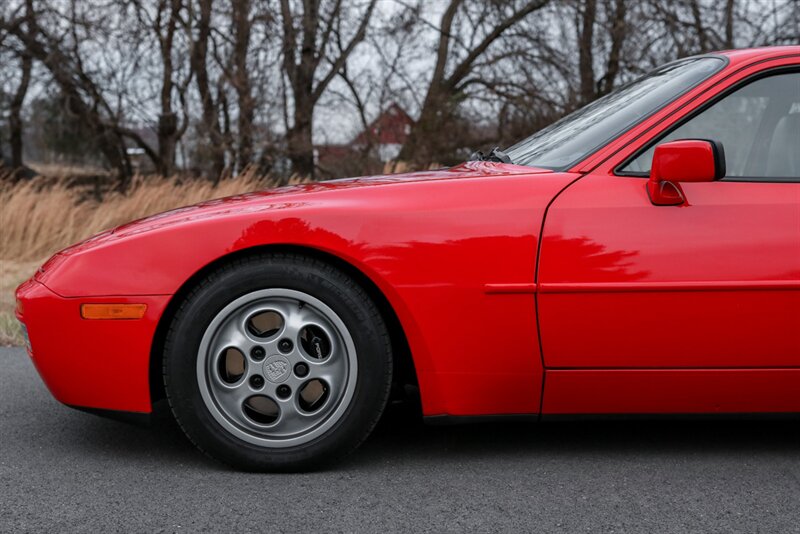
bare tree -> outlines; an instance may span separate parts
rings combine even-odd
[[[255,109],[255,100],[252,93],[251,78],[248,69],[248,55],[250,51],[252,27],[250,0],[240,0],[232,2],[231,16],[234,38],[231,82],[237,95],[238,111],[238,129],[237,160],[238,168],[243,169],[253,161],[253,129]]]
[[[345,132],[353,142],[349,156],[332,164],[320,162],[318,166],[323,176],[337,176],[349,174],[371,174],[380,172],[384,169],[386,159],[395,159],[397,147],[381,147],[381,129],[374,122],[395,105],[405,108],[404,102],[412,107],[418,104],[415,84],[405,66],[425,58],[425,53],[418,45],[425,27],[419,24],[421,2],[411,4],[399,5],[397,10],[377,14],[364,46],[355,54],[351,65],[345,65],[339,73],[338,79],[332,82],[328,97],[319,104],[324,109],[352,109],[356,116],[352,131]],[[347,44],[337,37],[335,45],[340,53]],[[344,133],[339,132],[340,140]]]
[[[20,58],[20,81],[11,101],[9,109],[9,128],[10,160],[12,168],[18,168],[23,166],[23,132],[22,109],[31,79],[32,59],[30,55],[25,52],[23,52]]]
[[[181,15],[182,5],[181,0],[159,0],[157,7],[157,15],[154,21],[153,29],[158,38],[162,64],[162,81],[160,94],[161,108],[157,125],[159,160],[159,172],[165,175],[172,174],[175,161],[176,143],[185,131],[189,121],[184,117],[183,123],[179,124],[177,113],[173,110],[173,97],[176,90],[176,84],[174,78],[176,70],[173,64],[176,33]],[[177,88],[180,99],[185,100],[185,92],[191,75],[188,75],[184,84]]]
[[[216,181],[224,173],[226,166],[226,157],[228,141],[223,130],[224,126],[221,116],[221,108],[223,97],[218,91],[219,85],[211,76],[210,65],[210,47],[214,46],[212,35],[213,25],[213,0],[198,0],[190,2],[190,12],[187,30],[193,36],[190,45],[190,62],[200,103],[201,112],[202,136],[204,140],[204,150],[210,163],[210,173]]]
[[[529,15],[545,6],[548,0],[530,0],[523,2],[509,2],[510,8],[504,3],[471,6],[464,0],[451,0],[441,17],[438,29],[438,44],[436,50],[436,61],[417,122],[399,155],[399,159],[420,164],[433,162],[441,151],[435,142],[433,133],[451,120],[461,94],[471,85],[483,83],[479,76],[472,76],[476,70],[476,64],[509,29]],[[459,35],[478,37],[467,46],[463,46]],[[463,17],[463,27],[455,27],[460,13]],[[480,9],[480,13],[470,12],[469,7]]]
[[[19,80],[11,96],[8,106],[8,130],[10,153],[9,163],[12,168],[19,168],[23,166],[23,123],[22,114],[25,101],[31,81],[33,62],[32,56],[22,47],[12,51],[19,65]],[[31,26],[31,20],[33,16],[33,0],[25,0],[24,5],[20,6],[22,13],[22,18],[20,22],[20,31],[30,32]],[[23,30],[21,26],[27,26]]]
[[[377,0],[369,0],[362,8],[360,17],[356,17],[357,6],[347,6],[340,0],[304,0],[296,2],[281,0],[280,7],[283,32],[282,38],[283,70],[288,82],[293,110],[291,123],[287,125],[287,144],[293,172],[306,176],[315,176],[313,148],[313,122],[314,108],[330,83],[344,67],[355,48],[365,37]],[[343,40],[347,44],[339,50],[334,50],[331,38]],[[320,68],[323,63],[327,64],[327,69]]]
[[[622,50],[627,34],[627,0],[608,0],[604,1],[605,21],[598,21],[598,0],[584,0],[578,3],[576,28],[578,32],[580,91],[581,103],[588,103],[606,94],[612,90],[620,70],[620,65]],[[599,33],[604,37],[608,36],[608,50],[603,74],[596,76],[597,51],[602,51],[604,47],[598,46],[595,29],[599,23],[604,24]]]
[[[9,140],[11,156],[11,168],[20,168],[23,164],[23,133],[22,110],[30,83],[33,59],[29,53],[24,49],[19,53],[20,73],[20,80],[9,106]],[[33,6],[33,0],[25,0],[25,15],[27,31],[31,32],[32,19],[34,15]]]
[[[797,8],[796,0],[790,0],[750,3],[739,0],[710,1],[696,0],[679,0],[667,3],[650,0],[646,4],[653,18],[660,20],[665,31],[664,41],[671,42],[671,53],[679,57],[700,53],[745,46],[754,46],[778,44],[782,41],[780,34],[787,27],[793,13]]]
[[[154,40],[158,43],[159,73],[158,92],[159,110],[156,122],[157,148],[156,170],[163,175],[170,175],[174,171],[177,143],[185,132],[188,126],[186,95],[192,76],[191,64],[187,66],[179,62],[181,47],[178,41],[183,34],[180,30],[185,23],[184,0],[130,0],[138,21],[138,26],[130,29],[136,39],[148,43]],[[176,98],[180,107],[176,107]]]
[[[103,115],[108,109],[100,96],[100,92],[83,69],[80,61],[68,56],[65,34],[57,35],[46,32],[39,22],[39,12],[18,17],[3,21],[4,29],[19,40],[29,55],[43,64],[51,74],[54,80],[60,87],[68,104],[69,110],[80,120],[91,126],[98,138],[100,147],[110,164],[118,169],[123,176],[130,176],[131,172],[130,162],[126,155],[121,133],[111,126]],[[74,17],[71,18],[69,32],[75,32]],[[94,101],[90,104],[86,102],[85,97]],[[70,12],[74,15],[74,9]]]

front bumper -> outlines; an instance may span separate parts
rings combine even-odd
[[[127,297],[123,296],[80,298],[65,298],[55,293],[38,280],[30,279],[17,289],[17,318],[24,324],[29,340],[28,351],[38,372],[55,398],[63,403],[74,407],[131,412],[148,413],[152,410],[149,379],[151,347],[158,322],[170,298],[165,295]],[[81,318],[80,305],[86,303],[142,303],[148,306],[143,318],[135,320],[89,320]]]

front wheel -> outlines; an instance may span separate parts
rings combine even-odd
[[[227,265],[209,275],[186,299],[175,316],[165,344],[164,384],[173,414],[189,438],[211,456],[242,469],[264,471],[307,469],[352,451],[368,436],[385,407],[391,383],[392,359],[389,336],[381,314],[363,289],[344,273],[321,261],[296,255],[256,256]]]

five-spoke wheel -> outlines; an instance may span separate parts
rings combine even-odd
[[[353,339],[341,319],[325,304],[308,294],[289,289],[266,289],[247,294],[235,300],[218,313],[206,330],[200,345],[197,363],[197,376],[204,402],[218,422],[240,438],[252,443],[281,447],[303,443],[322,433],[340,418],[353,393],[359,368]]]
[[[353,450],[364,440],[376,424],[386,404],[392,380],[391,341],[382,314],[363,286],[333,265],[301,254],[255,254],[211,269],[182,299],[166,336],[163,360],[164,388],[173,413],[184,432],[201,449],[216,458],[243,469],[265,471],[308,469]]]

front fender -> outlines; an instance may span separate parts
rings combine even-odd
[[[545,208],[556,194],[577,177],[569,173],[549,173],[420,182],[243,199],[232,206],[218,205],[212,210],[191,210],[127,226],[68,252],[40,275],[38,280],[62,297],[96,298],[105,296],[172,295],[198,271],[230,254],[255,247],[291,245],[319,250],[344,260],[367,276],[382,292],[398,316],[410,346],[422,394],[424,415],[538,414],[543,371],[536,332],[535,289],[536,254]]]

